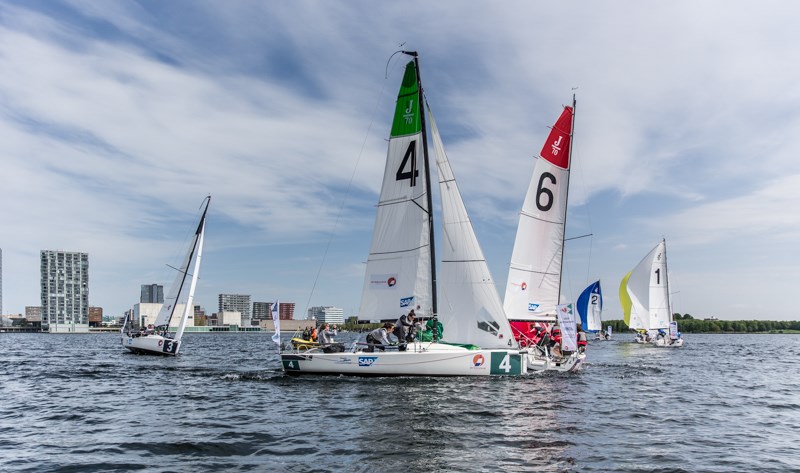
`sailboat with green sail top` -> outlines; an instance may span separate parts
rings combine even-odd
[[[421,85],[417,52],[402,52],[414,58],[406,66],[397,101],[388,147],[385,168],[362,290],[359,318],[367,320],[392,320],[413,308],[418,318],[433,321],[432,326],[443,326],[443,333],[434,332],[431,341],[416,340],[401,346],[354,344],[349,351],[328,353],[325,346],[303,351],[285,351],[280,354],[283,370],[288,374],[338,374],[376,376],[467,376],[518,375],[527,373],[527,358],[521,351],[511,332],[492,278],[471,224],[437,128],[426,102]],[[429,122],[440,186],[442,237],[441,272],[437,278],[433,204],[426,121]],[[383,351],[367,351],[376,348]]]

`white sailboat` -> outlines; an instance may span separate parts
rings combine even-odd
[[[568,371],[577,370],[585,358],[585,354],[577,352],[566,358],[554,359],[542,348],[535,345],[542,342],[542,329],[548,329],[556,323],[556,309],[560,302],[561,292],[561,279],[574,119],[575,101],[574,96],[572,106],[566,106],[553,127],[539,155],[522,208],[510,265],[504,300],[504,310],[511,325],[516,340],[530,351],[529,368]]]
[[[435,148],[442,200],[443,249],[440,279],[436,277],[431,184],[426,131],[426,116],[420,79],[418,55],[414,52],[403,52],[415,58],[407,64],[398,97],[389,143],[384,176],[364,280],[359,318],[371,320],[393,320],[413,308],[418,318],[425,318],[443,324],[443,335],[435,334],[432,341],[416,341],[408,344],[403,352],[387,346],[386,351],[366,352],[359,343],[346,352],[326,353],[325,347],[281,353],[282,367],[287,374],[343,374],[371,376],[466,376],[517,375],[527,373],[526,361],[512,335],[487,265],[473,230],[435,124],[431,117],[431,132]]]
[[[182,336],[184,332],[188,318],[194,309],[193,299],[199,273],[203,247],[206,215],[210,201],[210,195],[205,199],[205,207],[187,253],[181,265],[177,268],[178,272],[154,323],[145,329],[137,331],[127,325],[127,318],[121,330],[122,343],[125,348],[137,354],[177,355],[180,349]],[[180,317],[174,334],[170,332],[171,323],[176,316]],[[188,288],[186,283],[189,276],[192,276]],[[191,274],[189,271],[192,263]]]
[[[681,347],[684,340],[677,335],[677,323],[673,321],[670,300],[666,248],[665,240],[663,240],[647,254],[634,269],[625,275],[620,286],[620,299],[623,311],[625,323],[632,329],[637,331],[636,341],[640,343],[651,343],[657,346]],[[671,335],[666,332],[672,324],[675,328]]]

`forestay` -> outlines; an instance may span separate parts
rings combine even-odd
[[[505,348],[517,345],[502,307],[497,290],[465,207],[434,119],[428,106],[428,116],[438,172],[442,206],[441,271],[438,278],[439,300],[439,319],[445,327],[445,341],[477,345],[484,348]]]

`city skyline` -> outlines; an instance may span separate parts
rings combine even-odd
[[[580,4],[557,2],[477,2],[465,9],[452,2],[369,3],[251,2],[107,2],[55,1],[0,2],[0,128],[4,199],[0,198],[3,312],[17,313],[39,300],[38,255],[42,248],[63,248],[92,255],[91,303],[114,315],[128,310],[143,282],[169,283],[206,194],[212,195],[196,303],[212,308],[219,293],[245,293],[260,301],[295,300],[300,315],[310,307],[331,304],[355,315],[358,311],[392,113],[405,59],[393,52],[410,48],[420,53],[421,78],[478,239],[502,298],[519,213],[536,157],[556,116],[578,94],[566,237],[594,235],[566,242],[562,295],[572,301],[591,282],[600,278],[605,299],[604,319],[620,319],[619,282],[662,237],[666,238],[674,312],[724,319],[797,320],[800,316],[791,304],[765,305],[765,301],[784,300],[800,258],[793,245],[800,233],[800,144],[795,141],[798,64],[793,61],[800,36],[792,21],[800,5],[771,1],[757,5],[739,0],[650,4],[629,1]],[[436,221],[434,238],[442,245],[441,226]]]

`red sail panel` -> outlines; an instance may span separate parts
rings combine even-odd
[[[569,154],[570,152],[573,111],[572,107],[566,106],[551,131],[541,151],[540,156],[554,165],[565,170],[569,168]]]

